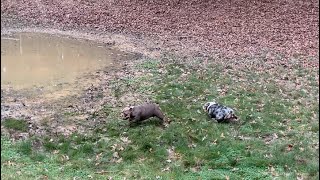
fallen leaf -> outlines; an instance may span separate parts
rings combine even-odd
[[[217,143],[217,139],[216,139],[211,143],[214,145],[218,144]]]
[[[118,152],[114,152],[113,154],[113,158],[119,158],[119,156]]]
[[[163,172],[168,171],[170,171],[170,167],[165,167],[167,168],[163,168],[161,171]]]
[[[114,162],[118,163],[121,163],[123,160],[124,159],[120,158]]]
[[[203,137],[202,140],[203,142],[207,137],[207,135]]]
[[[224,134],[222,132],[220,136],[221,138],[225,138]]]
[[[290,151],[293,149],[293,145],[292,144],[288,144],[290,145],[287,145],[287,149],[285,150]]]
[[[269,166],[269,171],[271,172],[272,176],[278,176],[278,174],[275,170],[273,166]]]
[[[102,170],[100,171],[94,173],[96,174],[105,174],[109,172]]]

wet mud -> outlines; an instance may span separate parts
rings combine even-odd
[[[140,60],[143,55],[136,53],[125,52],[104,43],[100,43],[86,39],[76,39],[71,36],[64,35],[36,33],[22,33],[15,33],[2,36],[1,57],[1,121],[10,118],[24,120],[29,123],[29,133],[10,132],[1,125],[2,133],[9,133],[12,137],[23,138],[36,135],[57,134],[69,135],[74,132],[85,132],[100,122],[91,117],[98,113],[107,104],[112,107],[118,107],[123,106],[123,102],[118,101],[112,94],[110,82],[118,79],[126,74],[130,74],[129,66],[133,66],[135,61]]]

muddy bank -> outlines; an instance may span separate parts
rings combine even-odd
[[[42,84],[45,78],[52,79],[51,74],[47,77],[41,77],[40,85],[34,85],[30,84],[24,85],[22,89],[16,87],[13,83],[5,84],[6,81],[2,81],[1,90],[1,121],[11,118],[23,120],[29,122],[28,133],[22,133],[8,130],[1,126],[3,133],[8,133],[12,136],[18,138],[26,138],[23,136],[28,136],[50,134],[62,134],[67,135],[75,131],[80,132],[86,132],[89,128],[93,128],[99,121],[91,117],[96,115],[106,105],[109,107],[120,107],[124,106],[126,102],[117,100],[114,96],[113,88],[110,82],[119,80],[124,77],[130,75],[130,71],[135,62],[142,59],[142,54],[138,53],[121,52],[115,49],[111,51],[111,44],[104,43],[105,47],[100,46],[98,51],[108,54],[107,52],[114,54],[112,59],[114,59],[112,65],[109,65],[109,57],[102,57],[108,64],[101,64],[96,67],[85,67],[92,69],[84,71],[81,75],[77,75],[75,79],[71,81],[62,83],[50,81],[50,84]],[[43,42],[41,47],[30,40],[30,34],[23,39],[19,39],[18,47],[15,42],[17,37],[12,35],[22,30],[18,30],[6,31],[10,33],[2,34],[10,41],[14,41],[13,49],[4,46],[2,50],[2,55],[9,53],[6,60],[12,61],[16,60],[11,58],[23,58],[14,63],[20,63],[25,62],[21,65],[22,71],[25,68],[36,68],[35,63],[27,64],[28,58],[36,58],[41,57],[45,58],[52,63],[50,66],[56,66],[55,62],[62,63],[61,54],[55,54],[55,51],[63,52],[57,46],[59,41],[67,42],[66,38],[59,38],[58,33],[51,32],[52,36],[37,35],[33,34],[34,38],[46,37],[45,41],[50,39],[53,44],[47,44]],[[75,41],[68,40],[72,44],[65,43],[61,46],[66,46],[63,55],[65,60],[70,60],[70,53],[78,51],[77,48],[86,48],[82,51],[88,50],[95,51],[90,46],[99,44],[82,41]],[[49,72],[48,65],[43,65],[48,62],[40,62],[39,67],[44,69],[45,74],[35,74],[40,76],[44,76]],[[96,54],[91,57],[82,56],[75,59],[79,64],[79,58],[87,59],[94,62]],[[14,71],[15,66],[10,68],[10,64],[1,67],[6,69],[6,76],[10,70]],[[17,49],[18,57],[9,54],[15,49]],[[28,48],[20,45],[24,43],[31,43]],[[31,54],[28,56],[29,51],[36,51],[35,57]],[[41,56],[41,48],[48,48]],[[16,72],[18,77],[23,76],[23,72]],[[70,74],[73,67],[63,67],[63,69],[68,68]],[[101,118],[106,117],[109,111],[99,117]],[[36,32],[47,32],[38,28]],[[60,35],[66,36],[68,33],[60,33]],[[77,43],[83,47],[73,46]],[[53,50],[50,49],[50,45],[54,45]],[[53,57],[49,57],[50,51]],[[63,77],[63,72],[59,72]],[[20,55],[21,51],[25,52]],[[77,55],[71,54],[72,57]],[[69,38],[75,36],[68,36]],[[29,75],[28,73],[24,78]]]
[[[100,111],[107,106],[115,109],[120,109],[129,102],[134,103],[140,100],[145,101],[146,97],[142,98],[132,99],[125,97],[121,99],[114,96],[116,86],[110,82],[119,81],[125,77],[140,76],[131,70],[134,63],[142,58],[140,54],[130,54],[121,60],[121,67],[108,67],[97,70],[93,72],[87,73],[76,79],[76,82],[62,84],[49,92],[44,90],[46,87],[29,89],[17,90],[13,88],[1,86],[1,121],[11,118],[23,120],[29,122],[28,133],[24,133],[16,132],[8,130],[1,126],[2,132],[16,138],[26,138],[20,136],[23,134],[23,136],[46,135],[50,134],[55,135],[61,134],[68,135],[73,132],[84,133],[103,122],[110,112],[115,111]],[[128,63],[128,57],[131,63]],[[98,113],[103,113],[98,116]]]

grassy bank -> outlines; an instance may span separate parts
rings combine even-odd
[[[137,97],[146,97],[153,101],[158,103],[165,114],[172,122],[165,130],[159,126],[157,119],[152,119],[132,128],[128,128],[128,123],[120,119],[119,114],[121,107],[112,109],[110,104],[106,104],[101,113],[96,113],[92,118],[105,120],[105,123],[95,127],[85,134],[74,134],[69,137],[48,136],[44,137],[33,137],[27,140],[14,142],[5,136],[1,136],[1,177],[5,179],[31,179],[38,178],[61,179],[106,179],[106,177],[116,179],[271,179],[275,178],[284,179],[294,179],[298,178],[319,179],[319,119],[317,70],[308,70],[300,67],[293,58],[286,66],[265,63],[265,58],[249,59],[241,59],[241,63],[226,63],[217,62],[213,59],[206,61],[202,58],[196,58],[187,61],[171,56],[165,56],[160,59],[146,59],[135,65],[134,70],[141,73],[137,76],[127,76],[110,82],[114,98],[125,98],[129,92]],[[209,119],[201,108],[204,103],[214,99],[223,104],[233,107],[240,118],[240,122],[236,124],[218,124]],[[19,123],[17,130],[24,129]],[[13,128],[12,122],[8,128]]]

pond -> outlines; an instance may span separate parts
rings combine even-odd
[[[10,36],[1,36],[1,87],[10,87],[16,89],[23,89],[35,87],[53,87],[65,83],[72,83],[76,81],[76,79],[86,73],[93,72],[96,70],[110,66],[114,66],[118,57],[121,52],[107,47],[102,44],[96,42],[76,39],[54,35],[38,33],[20,33]]]

